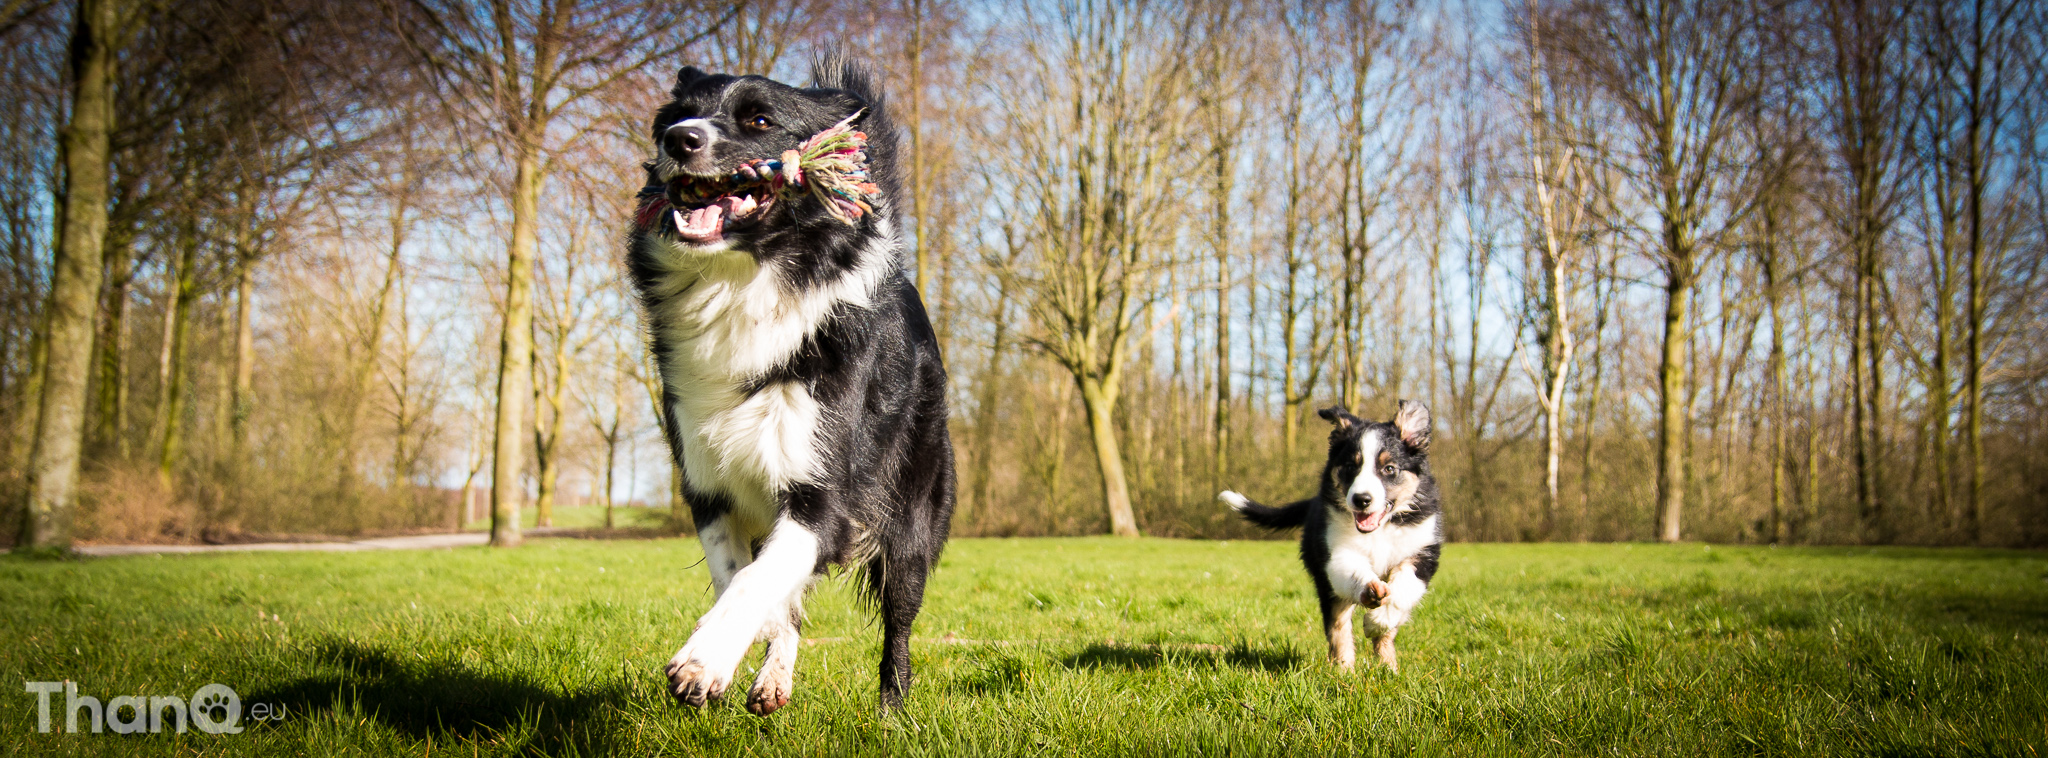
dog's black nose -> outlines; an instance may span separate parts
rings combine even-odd
[[[1368,493],[1356,493],[1351,496],[1352,506],[1356,509],[1363,510],[1369,507],[1372,503],[1373,497]]]
[[[664,131],[664,149],[672,155],[679,157],[695,153],[705,148],[711,141],[710,132],[699,124],[677,124]]]

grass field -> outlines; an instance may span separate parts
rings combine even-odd
[[[794,702],[766,720],[743,711],[744,669],[726,703],[697,713],[669,702],[657,671],[712,599],[695,541],[536,541],[519,550],[174,556],[58,561],[0,558],[0,676],[13,694],[0,699],[0,754],[975,755],[1687,754],[2038,755],[2048,741],[2048,554],[1902,549],[1786,549],[1643,545],[1450,545],[1434,590],[1401,638],[1402,672],[1335,673],[1323,663],[1311,594],[1288,543],[1093,539],[957,540],[936,575],[914,647],[919,677],[907,714],[875,714],[876,629],[840,577],[812,594]],[[188,695],[212,681],[233,686],[244,702],[283,705],[286,716],[235,735],[38,735],[34,703],[21,682],[74,679],[83,695]]]

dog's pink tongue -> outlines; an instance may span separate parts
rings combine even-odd
[[[715,242],[722,238],[723,221],[725,210],[720,204],[712,204],[705,207],[687,211],[676,209],[674,220],[678,235],[689,242],[704,243]]]
[[[1387,514],[1387,510],[1377,510],[1355,515],[1357,530],[1362,533],[1369,533],[1380,527]]]
[[[709,243],[721,240],[726,223],[729,219],[749,214],[759,206],[753,197],[737,198],[728,196],[721,198],[705,207],[689,211],[676,210],[675,221],[678,235],[688,241],[698,243]]]

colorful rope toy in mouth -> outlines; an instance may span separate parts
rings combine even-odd
[[[795,149],[783,152],[779,159],[758,159],[741,164],[730,176],[721,180],[684,176],[669,184],[676,199],[688,204],[744,194],[756,188],[775,198],[788,199],[807,193],[817,197],[832,217],[850,226],[874,210],[874,203],[882,191],[872,182],[867,171],[866,134],[852,129],[851,124],[864,110],[807,139]]]

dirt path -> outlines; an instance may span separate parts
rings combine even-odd
[[[103,557],[132,555],[243,552],[290,552],[294,551],[339,552],[378,550],[434,549],[485,545],[489,537],[488,532],[466,532],[462,533],[419,535],[330,542],[292,542],[215,545],[103,545],[79,546],[73,549],[80,555]],[[528,528],[522,533],[529,536],[547,536],[557,531],[576,531],[551,528]]]

